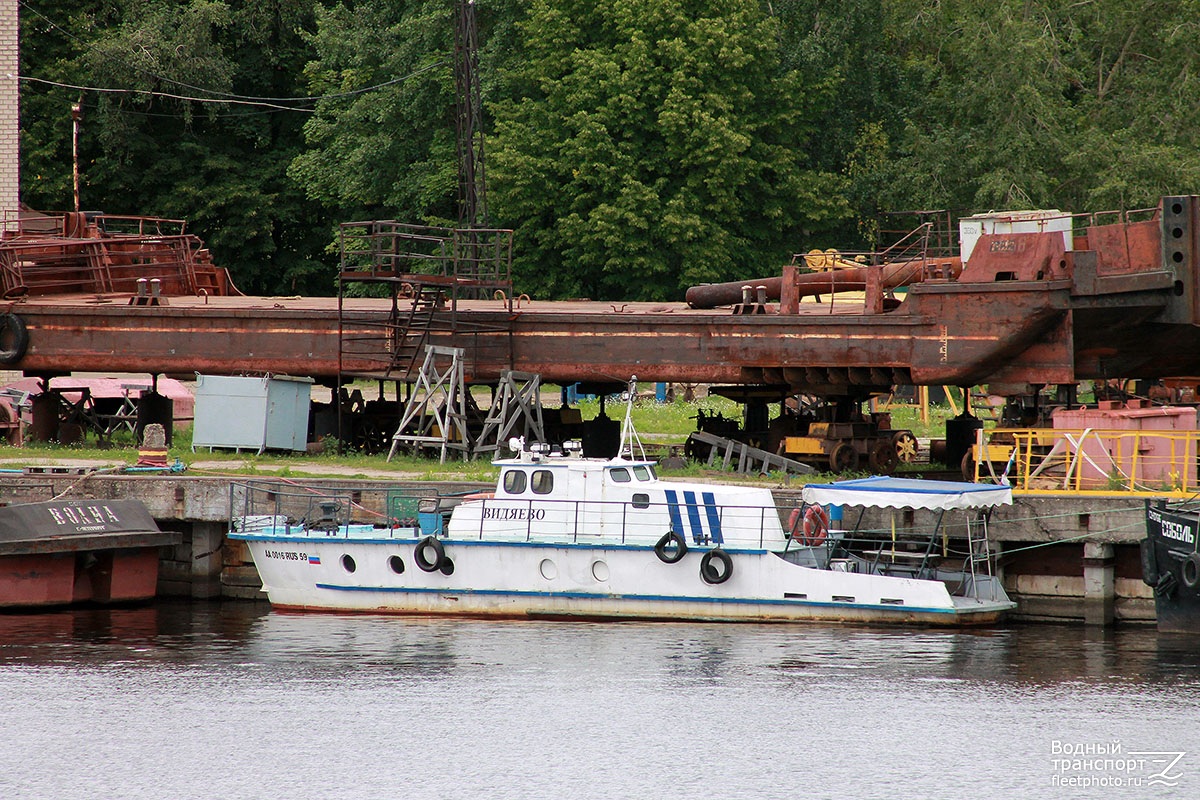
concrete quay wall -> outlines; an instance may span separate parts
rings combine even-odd
[[[1141,580],[1138,543],[1144,536],[1144,499],[1127,495],[1087,496],[1063,495],[1018,496],[1012,506],[994,508],[989,531],[997,557],[997,568],[1011,597],[1018,602],[1016,620],[1078,622],[1105,626],[1118,622],[1154,622],[1153,592]],[[160,564],[160,594],[205,599],[266,599],[245,545],[225,539],[229,519],[231,485],[249,481],[283,481],[273,476],[226,476],[78,474],[63,472],[0,479],[0,499],[10,503],[42,501],[69,491],[72,497],[104,499],[123,498],[142,500],[163,529],[181,532],[182,543],[166,549]],[[931,529],[935,521],[931,512],[866,510],[860,528],[882,532]],[[369,488],[408,483],[334,478],[286,478],[287,484],[297,487]],[[445,493],[486,488],[477,483],[424,483]],[[774,492],[781,508],[799,505],[800,492],[792,488]],[[857,508],[844,510],[841,527],[852,528],[859,518]]]

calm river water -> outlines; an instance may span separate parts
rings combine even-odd
[[[354,798],[933,798],[1184,797],[1200,793],[1200,642],[1141,629],[1103,632],[1031,625],[981,633],[798,626],[675,624],[585,624],[277,614],[253,604],[164,604],[148,608],[0,616],[0,798]]]

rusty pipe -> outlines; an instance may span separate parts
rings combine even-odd
[[[881,270],[882,289],[891,289],[923,281],[925,260],[895,262],[876,267],[861,267],[800,274],[795,278],[799,297],[849,291],[863,291],[866,287],[869,271],[873,269]],[[781,295],[783,278],[776,277],[695,286],[688,289],[685,298],[690,308],[707,309],[725,305],[732,305],[741,301],[743,286],[765,287],[767,300],[778,301]]]
[[[782,284],[782,277],[774,277],[715,284],[708,284],[690,287],[686,292],[685,299],[690,308],[707,309],[725,305],[733,305],[743,301],[743,287],[755,287],[764,286],[767,300],[779,300]]]

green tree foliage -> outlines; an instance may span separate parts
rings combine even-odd
[[[36,209],[61,209],[71,207],[72,199],[71,107],[78,99],[79,91],[27,82],[21,85],[20,106],[21,197],[23,202]],[[55,5],[53,19],[40,13],[37,8],[25,7],[20,8],[20,74],[48,81],[77,83],[82,72],[73,66],[73,59],[79,47],[73,32],[85,26],[101,3],[63,0]]]
[[[1200,190],[1199,105],[1194,102],[1200,54],[1200,5],[1194,0],[1068,4],[1006,0],[985,4],[964,0],[895,0],[884,5],[907,73],[918,90],[905,110],[906,133],[898,143],[896,160],[884,170],[888,205],[918,204],[967,209],[1059,206],[1071,210],[1154,205],[1163,193]]]
[[[317,104],[317,112],[305,125],[307,148],[293,160],[289,172],[311,197],[354,218],[394,218],[413,223],[442,224],[456,219],[457,166],[454,119],[453,42],[452,4],[441,0],[405,3],[386,0],[367,0],[318,10],[316,32],[309,40],[317,55],[304,69],[310,92],[330,96]],[[360,92],[363,88],[393,82],[377,91]]]
[[[567,0],[534,0],[520,31],[519,96],[495,101],[496,132],[490,143],[493,210],[500,222],[517,228],[520,253],[516,269],[523,289],[547,296],[589,296],[595,298],[679,299],[687,285],[776,273],[805,228],[826,225],[845,213],[837,177],[809,169],[804,144],[815,134],[815,116],[806,113],[807,89],[797,72],[781,68],[777,56],[780,28],[757,3],[738,0],[684,3],[677,0],[621,0],[600,4]]]
[[[769,8],[784,28],[779,47],[780,63],[801,73],[805,85],[823,92],[820,102],[811,101],[804,114],[818,130],[809,147],[817,168],[846,175],[846,194],[854,215],[825,242],[811,242],[812,246],[848,248],[861,247],[871,248],[879,245],[878,204],[881,197],[880,171],[891,155],[890,143],[904,133],[901,110],[911,103],[910,88],[892,37],[878,3],[859,0],[772,0]]]
[[[56,4],[42,13],[22,9],[24,72],[76,85],[135,90],[141,93],[82,92],[81,206],[116,214],[140,214],[183,218],[208,242],[217,263],[229,267],[240,288],[258,293],[330,291],[332,268],[312,259],[328,238],[328,221],[286,176],[286,165],[301,147],[302,113],[263,106],[201,102],[160,96],[164,94],[219,99],[230,96],[287,97],[300,93],[301,68],[309,54],[298,32],[311,23],[309,4],[300,0],[148,2]],[[80,92],[27,83],[23,89],[23,201],[34,207],[53,211],[71,207],[70,105],[81,97]]]
[[[517,228],[518,288],[547,297],[678,299],[688,285],[775,273],[793,251],[883,243],[875,218],[882,209],[945,208],[960,212],[1035,206],[1077,211],[1154,205],[1162,194],[1200,191],[1200,0],[1085,0],[1068,4],[1037,0],[769,0],[612,0],[480,0],[483,90],[492,223]],[[185,218],[245,291],[322,294],[333,289],[332,232],[337,221],[382,217],[442,225],[456,218],[452,0],[22,0],[21,75],[66,84],[141,90],[159,95],[82,92],[82,203],[86,209]],[[36,209],[71,208],[71,109],[81,91],[27,81],[22,83],[22,199]],[[230,95],[265,98],[321,95],[280,109],[232,102]]]

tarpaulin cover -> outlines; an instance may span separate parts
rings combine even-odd
[[[826,484],[812,484],[803,488],[803,500],[808,503],[887,508],[938,509],[960,509],[1010,505],[1012,501],[1011,488],[1007,486],[958,482],[921,480],[880,476]]]
[[[0,542],[9,542],[67,537],[123,533],[159,533],[160,529],[144,505],[137,500],[70,500],[20,504],[0,508]]]

